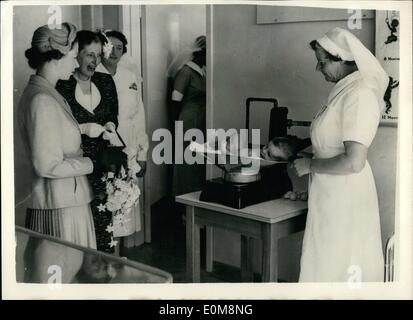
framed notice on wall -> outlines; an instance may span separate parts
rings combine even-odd
[[[389,90],[387,94],[390,98],[388,102],[386,102],[386,107],[382,114],[381,123],[397,124],[398,119],[399,99],[399,62],[400,58],[399,53],[400,43],[399,32],[400,18],[399,11],[376,11],[376,56],[385,70],[392,80],[391,91]]]

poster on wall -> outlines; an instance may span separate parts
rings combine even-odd
[[[386,91],[386,94],[389,98],[386,103],[386,107],[382,113],[381,119],[381,123],[397,124],[398,118],[399,101],[398,97],[399,77],[399,51],[400,43],[399,34],[400,16],[399,11],[376,11],[376,56],[389,76],[391,77],[391,90]]]

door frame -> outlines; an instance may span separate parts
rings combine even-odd
[[[144,45],[142,41],[143,30],[142,29],[143,24],[142,21],[142,5],[120,5],[119,16],[119,27],[129,41],[128,52],[138,67],[138,73],[141,79],[142,79],[141,88],[142,99],[146,107],[145,103],[147,100],[146,88],[144,78],[145,80],[145,74],[142,50]],[[149,165],[147,165],[147,170],[144,178],[143,179],[143,202],[142,206],[144,210],[143,222],[144,226],[144,240],[147,244],[151,242],[151,213],[149,197],[150,193],[150,187],[148,181],[150,181],[151,170]],[[148,129],[148,111],[145,107],[145,119]]]
[[[214,78],[213,69],[213,31],[213,13],[214,5],[206,5],[206,29],[207,51],[207,66],[206,80],[207,84],[206,89],[207,94],[206,103],[206,128],[214,128],[214,95],[213,76]],[[214,167],[216,166],[206,165],[206,178],[209,179],[213,178],[215,172]]]

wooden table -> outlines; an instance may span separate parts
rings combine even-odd
[[[278,282],[278,239],[301,230],[305,227],[305,223],[307,208],[307,202],[278,199],[265,202],[241,209],[235,209],[214,203],[199,201],[200,191],[176,197],[176,201],[186,205],[186,261],[188,282],[200,282],[200,227],[206,227],[206,271],[211,272],[213,268],[213,228],[215,227],[233,231],[241,235],[241,272],[243,281],[251,282],[253,278],[252,260],[253,240],[261,240],[263,246],[262,259],[262,282]]]

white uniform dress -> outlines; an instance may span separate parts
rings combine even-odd
[[[117,130],[128,150],[129,153],[137,156],[131,161],[146,161],[149,144],[146,128],[145,113],[141,95],[139,92],[141,87],[141,83],[133,72],[119,64],[113,79],[115,83],[118,96],[119,109],[118,120],[119,124]],[[141,216],[140,211],[141,209],[138,203],[135,208],[129,224],[124,224],[123,228],[114,230],[114,236],[127,236],[132,234],[141,230]],[[110,74],[108,70],[101,63],[96,70],[100,72]],[[142,194],[143,192],[141,182],[140,187]]]
[[[344,175],[336,175],[315,173],[311,175],[309,191],[309,207],[302,252],[301,263],[300,282],[343,282],[358,279],[363,282],[378,281],[383,281],[384,267],[378,201],[374,178],[369,164],[368,161],[360,173]],[[363,82],[360,72],[356,71],[338,82],[330,93],[328,100],[328,105],[321,110],[314,119],[311,128],[311,136],[314,154],[314,158],[331,158],[345,152],[343,141],[355,141],[369,147],[376,133],[380,118],[380,113],[376,96]]]

